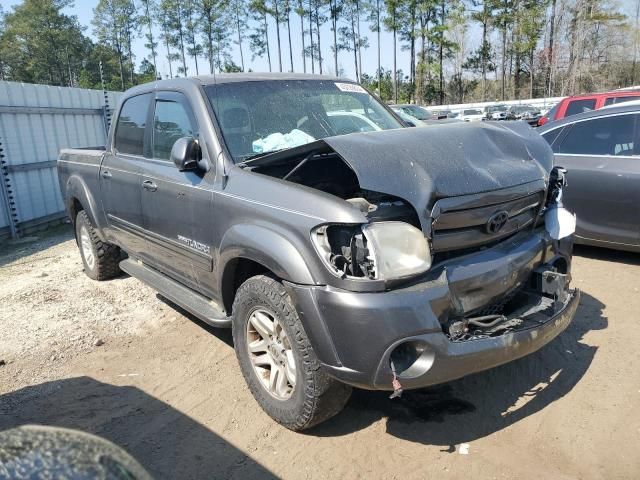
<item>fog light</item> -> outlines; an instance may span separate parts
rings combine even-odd
[[[390,362],[393,362],[397,376],[401,379],[406,378],[412,378],[420,376],[427,372],[433,364],[435,356],[434,352],[423,342],[414,340],[410,340],[401,343],[395,347],[390,356]]]

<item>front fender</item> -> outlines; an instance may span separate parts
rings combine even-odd
[[[221,242],[218,268],[220,285],[228,262],[238,258],[243,258],[255,261],[271,271],[280,278],[294,283],[311,285],[315,283],[308,266],[306,262],[296,247],[284,236],[265,226],[245,224],[232,226],[225,234]]]

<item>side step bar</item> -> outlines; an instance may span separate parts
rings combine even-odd
[[[188,311],[204,322],[212,326],[226,328],[231,327],[231,319],[227,317],[217,304],[198,293],[170,278],[164,274],[142,264],[135,260],[129,258],[120,262],[119,266],[123,271],[147,284],[156,290],[164,297]]]

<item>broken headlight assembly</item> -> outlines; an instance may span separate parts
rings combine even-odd
[[[431,266],[431,254],[428,242],[421,230],[405,222],[393,221],[386,221],[360,225],[349,225],[337,224],[320,226],[312,231],[313,242],[324,263],[334,274],[343,278],[356,278],[376,280],[393,280],[411,277],[427,271]]]

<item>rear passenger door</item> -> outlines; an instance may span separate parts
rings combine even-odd
[[[211,209],[213,190],[212,184],[213,174],[206,174],[201,171],[179,171],[170,158],[171,149],[178,139],[185,136],[199,139],[199,128],[192,109],[186,96],[179,92],[156,92],[151,125],[150,158],[145,160],[142,178],[142,201],[143,211],[148,227],[148,247],[155,267],[194,289],[199,290],[199,279],[209,276],[213,265],[211,243],[212,224],[211,219]]]
[[[638,220],[640,216],[640,150],[638,134],[640,114],[627,114],[609,115],[582,120],[567,126],[553,144],[556,164],[566,167],[568,171],[568,184],[564,192],[564,204],[572,211],[576,213],[578,219],[577,236],[608,242],[637,245],[639,241]]]
[[[148,133],[146,129],[153,93],[147,93],[130,97],[124,101],[116,123],[112,148],[106,154],[100,169],[101,198],[109,227],[108,232],[111,241],[121,246],[126,252],[135,256],[144,256],[146,245],[144,230],[145,226],[142,213],[141,194],[141,166],[147,146],[146,137]]]

